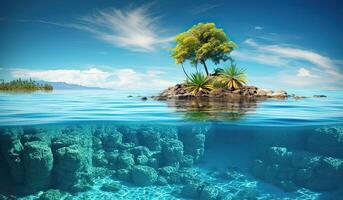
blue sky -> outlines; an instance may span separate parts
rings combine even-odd
[[[280,89],[294,88],[309,89],[343,89],[343,5],[338,1],[291,0],[287,1],[276,0],[272,1],[174,1],[59,1],[42,0],[24,1],[0,1],[0,78],[7,80],[19,77],[39,79],[49,81],[60,81],[88,86],[98,86],[119,89],[161,89],[184,79],[181,67],[175,64],[169,49],[175,45],[173,39],[176,34],[185,31],[193,25],[200,22],[215,22],[218,27],[223,28],[232,41],[239,45],[231,54],[238,65],[247,69],[249,84],[265,88]],[[194,69],[187,65],[187,69],[190,73]],[[227,66],[227,63],[221,63],[221,67]],[[210,69],[215,65],[209,62]]]

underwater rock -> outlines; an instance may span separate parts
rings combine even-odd
[[[130,149],[134,147],[136,145],[133,143],[120,143],[120,145],[119,143],[117,147],[118,149],[118,150],[125,151]],[[117,151],[117,150],[113,150],[116,151]]]
[[[182,196],[187,198],[198,199],[200,195],[200,187],[201,185],[197,183],[193,182],[189,182],[189,183],[184,185],[181,191],[181,194]]]
[[[182,159],[180,161],[180,166],[183,167],[192,167],[194,163],[193,158],[193,156],[189,155],[184,155]]]
[[[135,184],[139,186],[148,186],[154,184],[157,180],[157,176],[158,178],[157,172],[152,167],[140,165],[137,165],[133,167],[132,174],[132,179],[134,183]]]
[[[94,151],[102,149],[102,145],[103,146],[101,141],[100,138],[96,137],[97,136],[92,136],[92,146],[93,150],[96,150]]]
[[[9,198],[7,196],[0,194],[0,200],[9,200]]]
[[[291,159],[291,163],[293,167],[298,168],[310,168],[314,167],[314,166],[319,164],[319,160],[322,158],[319,156],[317,156],[312,153],[303,151],[294,151],[292,154]]]
[[[5,159],[4,159],[2,154],[0,152],[0,178],[1,176],[0,183],[0,194],[8,193],[10,193],[6,191],[10,191],[12,188],[10,183],[9,185],[9,181],[11,180],[9,169],[9,168]],[[1,200],[1,196],[0,199]]]
[[[122,137],[123,142],[128,143],[133,143],[134,145],[138,145],[139,143],[137,136],[137,132],[138,128],[137,127],[133,127],[129,126],[131,127],[123,126],[125,127],[117,127],[117,130],[123,134],[123,139]]]
[[[130,181],[131,179],[131,171],[127,169],[119,169],[116,174],[118,179],[124,181]]]
[[[40,141],[45,142],[49,142],[47,138],[47,136],[39,135],[23,135],[21,138],[22,145],[23,144],[27,143],[25,142]]]
[[[200,196],[200,200],[216,200],[219,194],[219,190],[215,187],[211,186],[204,186],[202,190],[201,191]]]
[[[160,168],[160,174],[166,178],[168,182],[168,183],[173,184],[178,184],[182,182],[182,178],[183,174],[178,171],[178,167],[172,166],[165,166],[167,167]]]
[[[312,168],[312,175],[309,181],[302,182],[298,182],[298,184],[310,189],[320,191],[328,191],[337,189],[343,178],[343,160],[341,159],[337,159],[330,157],[324,157],[320,160],[320,164]]]
[[[146,165],[148,162],[148,157],[144,155],[140,155],[136,157],[136,162],[134,162],[138,165]]]
[[[178,128],[176,127],[168,127],[164,126],[162,127],[155,127],[154,130],[158,132],[160,132],[160,137],[163,139],[178,139]]]
[[[105,127],[105,132],[102,136],[101,134],[101,139],[104,150],[108,151],[112,151],[116,149],[122,142],[122,137],[123,137],[122,133],[118,132],[114,127],[107,127],[106,129]]]
[[[118,158],[120,154],[119,151],[115,151],[111,152],[106,152],[106,155],[105,155],[108,162],[109,167],[112,169],[116,169],[118,164]]]
[[[295,172],[295,176],[294,178],[295,182],[299,185],[304,185],[305,182],[309,181],[309,180],[312,176],[312,170],[309,168],[305,168],[307,169],[299,169]]]
[[[234,199],[255,200],[261,199],[259,197],[261,196],[260,191],[255,188],[251,187],[247,187],[245,188],[237,193],[237,194],[234,198]]]
[[[25,179],[24,169],[22,157],[23,146],[20,140],[20,138],[23,133],[23,129],[19,128],[9,128],[7,129],[1,129],[0,136],[0,152],[2,155],[8,166],[8,169],[10,173],[10,175],[12,179],[15,183],[23,183]]]
[[[78,180],[70,189],[70,191],[76,193],[81,192],[85,192],[91,189],[92,187],[93,182],[92,181],[90,176],[87,176],[83,177],[84,178]]]
[[[170,176],[174,174],[175,173],[177,173],[178,169],[175,167],[171,166],[167,166],[160,169],[160,171],[161,175],[166,176]]]
[[[258,178],[259,178],[263,179],[265,175],[266,169],[266,167],[263,161],[259,160],[254,160],[252,165],[251,172],[252,170],[252,175]]]
[[[343,127],[341,126],[333,126],[331,127],[325,127],[316,129],[308,138],[307,142],[307,146],[308,150],[322,155],[343,158]]]
[[[82,147],[77,144],[68,143],[69,146],[62,145],[61,148],[57,148],[53,153],[54,157],[54,166],[53,170],[54,180],[57,187],[61,189],[68,190],[74,185],[88,173],[90,169],[91,157],[91,153],[89,149]]]
[[[244,175],[242,175],[242,173],[237,169],[229,169],[225,170],[225,171],[221,173],[217,172],[214,172],[214,176],[217,177],[219,177],[225,179],[229,181],[241,179]]]
[[[280,181],[280,187],[286,192],[292,192],[296,191],[299,187],[290,180],[286,180],[284,181]]]
[[[168,182],[166,178],[162,176],[158,176],[156,183],[156,184],[160,186],[164,186],[168,184]]]
[[[117,192],[121,189],[122,185],[120,183],[114,182],[110,182],[112,183],[105,183],[99,188],[103,191],[108,192]]]
[[[98,151],[94,152],[93,153],[92,158],[92,162],[93,166],[99,167],[103,167],[108,165],[108,160],[107,160],[105,155],[105,151],[101,150]]]
[[[166,165],[170,165],[174,164],[182,159],[183,155],[183,145],[181,141],[174,139],[164,139],[162,143],[162,156],[163,164]]]
[[[301,151],[297,151],[289,152],[286,148],[276,147],[271,147],[268,152],[268,156],[265,161],[259,160],[254,160],[251,172],[255,176],[280,187],[287,192],[291,192],[296,190],[298,186],[318,191],[328,191],[335,190],[343,180],[343,159],[321,156],[309,152]]]
[[[202,126],[196,126],[189,129],[188,127],[184,127],[180,129],[179,134],[179,139],[183,142],[185,154],[187,154],[193,156],[194,162],[198,162],[202,159],[204,152],[205,141],[206,135],[205,135],[208,131],[208,127]]]
[[[281,129],[276,133],[273,129],[272,127],[265,127],[262,129],[255,129],[253,134],[254,138],[253,144],[253,150],[256,155],[257,156],[261,159],[265,159],[265,158],[269,157],[269,148],[272,147],[277,147],[296,148],[300,146],[303,146],[304,140],[302,136],[303,134],[304,136],[303,130],[297,129],[296,128],[292,129],[291,128],[287,129]]]
[[[272,163],[285,164],[289,163],[291,159],[292,153],[287,151],[287,148],[283,147],[270,147],[268,152],[269,158]]]
[[[24,148],[19,140],[15,140],[17,141],[13,141],[12,146],[5,152],[4,156],[7,161],[7,165],[8,164],[11,176],[14,182],[19,183],[23,183],[25,179],[24,176],[25,176],[24,165],[22,156],[22,152]]]
[[[125,153],[121,153],[118,157],[117,162],[119,170],[120,169],[130,169],[135,163],[134,159],[134,155],[130,153],[124,152]]]
[[[39,196],[38,200],[59,200],[63,199],[66,195],[66,194],[57,189],[50,189],[43,193]]]
[[[111,170],[107,168],[99,167],[92,167],[92,174],[91,174],[93,179],[99,178],[103,178],[107,176],[114,176],[116,175],[116,171],[115,170]]]
[[[155,169],[157,169],[159,166],[158,160],[155,158],[149,158],[148,163],[147,161],[147,165]]]
[[[153,151],[157,151],[161,150],[161,144],[160,137],[160,133],[155,131],[153,128],[149,127],[145,127],[138,130],[138,135],[139,143],[144,146],[148,147],[149,149]]]
[[[135,156],[136,157],[140,156],[141,155],[145,155],[143,156],[149,157],[151,156],[151,152],[150,151],[147,147],[143,146],[136,146],[134,147],[130,149],[129,148],[129,152]]]
[[[25,178],[27,186],[34,191],[45,189],[50,185],[51,174],[53,167],[53,155],[51,150],[49,146],[45,142],[39,141],[34,141],[32,142],[28,142],[24,144],[23,157],[25,172]]]
[[[53,138],[52,137],[51,144],[52,151],[56,151],[58,149],[63,147],[67,147],[72,145],[74,144],[78,144],[80,143],[78,138],[76,136],[72,135],[68,135],[62,134],[57,137]]]

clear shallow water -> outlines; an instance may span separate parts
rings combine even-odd
[[[0,198],[39,199],[208,199],[213,200],[232,199],[339,199],[343,194],[343,95],[339,92],[296,93],[302,95],[325,94],[329,98],[318,98],[257,101],[243,99],[239,102],[177,101],[160,102],[151,100],[142,101],[138,93],[120,93],[113,91],[55,91],[51,93],[10,94],[0,93]],[[110,189],[103,189],[111,183]]]
[[[4,126],[9,125],[28,125],[37,124],[60,123],[78,121],[130,121],[135,122],[140,121],[149,122],[171,123],[175,122],[199,120],[204,121],[220,121],[229,122],[233,119],[240,119],[234,121],[234,124],[247,125],[273,126],[278,125],[289,125],[293,126],[302,125],[323,125],[341,123],[343,122],[343,92],[339,91],[320,91],[316,92],[300,91],[295,94],[307,96],[312,96],[315,94],[324,94],[328,96],[327,98],[311,98],[296,100],[291,98],[284,100],[270,100],[259,102],[253,101],[247,102],[223,103],[199,102],[192,102],[193,109],[189,109],[189,105],[185,105],[181,103],[155,101],[150,99],[146,101],[142,101],[138,95],[152,96],[158,92],[149,92],[145,94],[134,92],[126,92],[103,90],[93,90],[89,91],[83,90],[77,91],[71,90],[61,91],[46,93],[42,92],[21,94],[5,93],[0,93],[0,125]],[[199,109],[199,104],[204,108]],[[127,97],[130,95],[134,97]]]

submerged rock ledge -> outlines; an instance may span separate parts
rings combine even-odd
[[[272,194],[262,193],[259,188],[245,185],[249,180],[264,182],[294,194],[299,190],[326,192],[341,192],[343,187],[343,126],[334,126],[287,131],[263,128],[252,131],[251,129],[222,128],[215,126],[194,124],[185,126],[145,125],[93,124],[80,125],[72,125],[32,127],[10,127],[0,128],[0,199],[54,199],[80,199],[75,197],[86,193],[98,187],[103,195],[114,193],[126,193],[125,189],[127,185],[131,187],[153,187],[161,191],[165,185],[175,189],[168,193],[176,199],[188,198],[198,200],[253,199],[280,199]],[[246,133],[250,141],[246,141],[252,148],[244,154],[248,159],[244,166],[236,165],[240,160],[230,154],[226,155],[219,161],[225,163],[228,159],[232,164],[220,168],[210,169],[201,172],[200,168],[210,162],[207,158],[214,156],[218,153],[222,154],[224,149],[230,149],[231,141],[236,141],[242,133]],[[96,185],[99,180],[108,180],[106,182]],[[225,140],[222,133],[230,134]],[[244,184],[242,188],[237,187],[237,183]],[[131,199],[123,197],[106,199]],[[90,199],[88,195],[81,199]],[[256,178],[251,180],[250,175]],[[243,144],[242,149],[247,147]],[[212,151],[216,149],[221,151]]]
[[[281,90],[275,91],[267,89],[262,89],[255,86],[244,86],[238,89],[234,90],[229,90],[218,88],[219,89],[214,89],[209,93],[205,93],[201,92],[201,91],[194,95],[186,88],[185,84],[177,84],[174,86],[170,87],[163,91],[157,96],[152,97],[156,100],[178,99],[182,99],[205,98],[212,98],[227,99],[242,98],[240,97],[247,98],[253,98],[264,99],[271,98],[284,99],[292,96],[285,91]]]

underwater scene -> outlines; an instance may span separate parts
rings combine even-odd
[[[113,99],[114,91],[73,92],[67,91],[55,91],[51,93],[38,92],[29,94],[13,94],[1,93],[0,166],[0,199],[172,199],[190,199],[213,200],[247,199],[340,199],[343,194],[343,101],[341,93],[330,93],[328,98],[322,98],[297,100],[291,99],[284,100],[250,101],[215,103],[200,101],[193,102],[197,109],[185,109],[183,101],[172,101],[162,102],[149,99],[142,102],[141,97],[120,95]]]
[[[289,0],[285,1],[257,0],[100,0],[0,0],[0,200],[343,200],[343,0]]]

